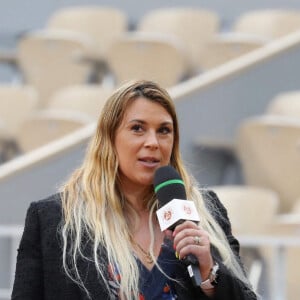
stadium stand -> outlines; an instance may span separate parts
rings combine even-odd
[[[52,109],[59,109],[84,112],[96,120],[100,113],[108,97],[111,95],[112,89],[105,86],[98,85],[94,84],[87,84],[85,85],[77,85],[71,86],[61,89],[54,93],[47,104],[47,108]]]
[[[156,34],[128,33],[117,40],[112,45],[107,56],[107,63],[114,76],[115,85],[119,85],[123,82],[133,79],[144,78],[150,79],[159,83],[165,87],[169,87],[178,83],[183,79],[187,72],[188,67],[187,62],[187,58],[185,50],[177,40]]]
[[[283,115],[289,116],[300,117],[300,93],[299,89],[294,91],[289,91],[283,92],[277,95],[272,99],[271,98],[270,102],[267,107],[266,113],[270,114]]]
[[[197,64],[196,62],[202,47],[213,35],[219,31],[220,27],[220,16],[214,11],[200,8],[182,7],[173,7],[171,8],[162,8],[150,11],[140,18],[136,28],[138,31],[149,32],[154,32],[162,34],[171,35],[178,38],[184,44],[187,49],[189,60],[190,58],[189,65],[191,74],[195,74],[198,73]]]
[[[299,183],[300,173],[300,153],[299,149],[300,145],[300,119],[285,116],[265,115],[245,119],[238,128],[237,139],[237,151],[241,164],[245,183],[249,185],[255,185],[272,189],[278,193],[280,198],[280,205],[279,210],[283,213],[289,212],[295,204],[300,195],[300,187]]]
[[[19,153],[20,152],[16,141],[14,137],[8,134],[9,130],[6,128],[4,120],[3,121],[0,117],[0,164],[1,164],[12,159],[16,157]]]
[[[3,122],[6,129],[6,134],[12,136],[20,129],[20,125],[27,116],[37,109],[38,105],[38,95],[36,90],[33,86],[25,85],[0,84],[0,117]]]
[[[29,116],[23,121],[19,131],[17,132],[16,137],[17,142],[21,151],[26,152],[31,151],[42,146],[46,145],[52,141],[61,138],[77,129],[81,128],[94,120],[86,114],[78,111],[62,110],[49,110],[40,110]]]
[[[97,82],[102,82],[109,73],[106,62],[106,56],[111,45],[115,40],[129,29],[129,22],[127,14],[122,10],[115,7],[99,5],[79,5],[77,6],[70,6],[62,8],[54,12],[48,19],[46,24],[46,28],[50,29],[71,31],[80,33],[89,37],[93,44],[93,46],[87,54],[86,52],[86,58],[92,62],[95,68],[95,72],[93,80]]]
[[[297,200],[293,208],[293,212],[297,214],[300,214],[300,198],[298,199]]]
[[[270,39],[275,39],[296,31],[300,29],[300,10],[284,9],[260,9],[246,12],[237,17],[233,25],[233,31],[235,32],[251,34],[259,36]]]
[[[16,134],[19,130],[22,123],[32,112],[37,110],[38,104],[38,100],[37,91],[32,86],[17,84],[0,84],[0,164],[14,158],[21,153],[16,140]]]
[[[99,57],[105,57],[110,46],[115,40],[117,38],[128,30],[128,19],[126,13],[121,10],[116,8],[98,5],[87,5],[85,6],[72,6],[63,8],[56,11],[48,18],[46,28],[50,29],[71,31],[86,35],[92,40],[95,47],[91,49],[93,52],[92,54]]]
[[[215,169],[212,161],[208,161],[192,147],[197,137],[209,136],[216,139],[225,139],[232,143],[235,135],[235,130],[242,120],[249,116],[256,115],[264,110],[270,98],[283,90],[294,89],[298,86],[300,76],[296,76],[300,69],[300,61],[299,57],[300,37],[298,33],[271,43],[257,50],[255,55],[249,56],[243,60],[239,60],[239,65],[233,62],[224,67],[220,67],[179,84],[169,89],[171,95],[174,99],[179,114],[182,134],[181,145],[182,154],[189,164],[191,171],[203,186],[219,183],[211,173],[220,171]],[[85,147],[88,136],[84,141],[77,140],[78,158],[68,159],[73,156],[67,154],[67,149],[61,153],[61,158],[66,157],[65,165],[62,161],[59,165],[52,163],[51,168],[58,167],[59,178],[49,176],[45,185],[38,185],[37,189],[32,189],[33,194],[19,190],[20,194],[11,194],[14,189],[8,190],[4,187],[12,183],[13,174],[20,176],[20,180],[30,179],[33,183],[43,179],[41,173],[34,181],[32,176],[36,176],[35,172],[23,178],[22,174],[27,173],[25,166],[18,171],[12,167],[18,165],[8,163],[0,167],[0,191],[4,192],[1,196],[23,203],[20,207],[20,214],[9,214],[12,222],[22,222],[24,209],[32,199],[38,199],[46,195],[56,187],[61,178],[67,175],[66,171],[74,166],[82,154],[81,150]],[[40,167],[48,169],[48,161],[45,156],[45,161],[39,158]],[[9,222],[6,215],[1,216],[1,220]],[[18,158],[18,164],[25,163],[22,159]],[[26,191],[30,183],[26,182]],[[265,87],[258,90],[257,86]],[[49,187],[43,191],[44,186]],[[66,169],[60,167],[64,165]]]
[[[273,223],[277,214],[280,200],[278,194],[273,190],[257,186],[243,185],[225,185],[221,186],[213,186],[212,188],[216,193],[228,211],[229,216],[231,220],[233,232],[238,235],[245,234],[260,234],[262,235],[270,232]],[[256,210],[252,207],[261,207],[259,208],[266,213],[258,215]]]
[[[202,146],[197,141],[209,138],[216,146],[220,145],[227,151],[232,154],[235,149],[235,138],[236,130],[244,119],[265,111],[270,99],[282,91],[299,89],[300,51],[300,33],[295,33],[271,42],[253,52],[215,68],[169,88],[170,93],[174,100],[180,120],[181,133],[181,148],[183,156],[190,167],[191,171],[204,187],[219,184],[226,181],[226,173],[222,164],[217,165],[214,157],[207,158],[204,154]],[[14,260],[19,237],[23,227],[15,224],[24,224],[25,212],[30,202],[43,198],[56,191],[69,174],[74,170],[82,159],[89,139],[95,128],[95,123],[91,123],[59,139],[51,142],[46,146],[26,153],[0,166],[0,198],[7,200],[2,202],[4,209],[0,209],[0,236],[3,237],[0,242],[1,265],[0,270],[0,280],[1,284],[0,295],[1,300],[10,298],[10,290],[14,269]],[[288,253],[287,265],[275,259],[274,264],[280,272],[274,272],[274,299],[287,299],[292,300],[295,295],[299,295],[299,286],[295,270],[299,270],[299,260],[288,247],[292,245],[299,252],[300,243],[295,233],[299,233],[300,223],[298,218],[293,224],[293,230],[288,230],[289,237],[278,240],[260,239],[250,242],[246,239],[241,239],[241,244],[257,247],[262,243],[267,243],[282,259]],[[285,266],[289,276],[283,278]],[[222,152],[215,151],[217,156]],[[288,298],[284,297],[287,292]]]
[[[262,38],[249,35],[241,34],[220,33],[214,35],[211,39],[204,44],[197,57],[197,64],[200,70],[204,72],[208,70],[221,65],[248,53],[263,46],[267,41]]]
[[[18,63],[24,77],[24,81],[37,89],[39,98],[39,106],[42,107],[46,104],[52,94],[59,89],[70,85],[87,83],[93,71],[93,66],[85,61],[85,53],[92,47],[89,39],[77,33],[64,32],[60,31],[49,31],[41,30],[28,33],[19,40],[18,47]]]
[[[212,188],[216,193],[227,210],[229,217],[231,221],[233,234],[238,236],[245,235],[253,236],[258,235],[270,234],[273,225],[276,221],[277,212],[279,204],[279,198],[276,192],[272,190],[255,186],[233,185],[226,185],[222,186],[213,186]],[[268,287],[260,285],[264,279],[263,284],[266,284],[266,279],[263,270],[267,266],[265,264],[267,259],[259,248],[247,247],[242,247],[242,252],[241,256],[246,258],[245,261],[248,276],[254,288],[257,292],[261,293],[261,289],[267,289]],[[257,210],[259,207],[259,210],[264,212],[264,214],[259,214]]]

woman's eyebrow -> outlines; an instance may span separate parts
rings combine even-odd
[[[147,122],[143,120],[139,119],[131,119],[133,120],[129,120],[128,123],[135,123],[146,124]],[[173,126],[173,122],[171,121],[165,121],[159,124],[160,125],[169,125]]]
[[[139,119],[133,119],[128,122],[130,123],[141,123],[143,124],[147,123],[143,120]]]

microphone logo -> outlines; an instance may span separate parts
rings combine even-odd
[[[164,216],[164,221],[168,222],[172,217],[173,213],[171,209],[167,209],[164,213],[163,218]]]
[[[192,211],[190,206],[184,205],[183,208],[184,212],[188,215],[191,215]]]
[[[178,199],[174,199],[156,211],[161,230],[162,232],[166,229],[173,229],[177,224],[183,220],[189,220],[197,222],[200,220],[197,210],[193,201],[187,200]]]

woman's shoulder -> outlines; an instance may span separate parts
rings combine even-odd
[[[227,226],[229,225],[229,221],[228,214],[227,210],[220,200],[216,193],[212,190],[210,189],[202,189],[201,192],[202,195],[206,206],[212,215],[218,222],[223,228],[223,226]]]
[[[35,215],[39,216],[39,219],[46,219],[51,218],[54,216],[61,217],[62,208],[61,197],[59,193],[56,193],[46,198],[39,200],[31,202],[27,213],[29,215]]]
[[[30,206],[34,206],[39,209],[49,209],[57,207],[61,207],[61,197],[60,193],[56,193],[51,195],[46,198],[41,199],[36,201],[31,202]]]
[[[204,199],[205,203],[209,208],[214,209],[226,210],[224,206],[219,199],[217,195],[213,190],[209,189],[201,189],[200,191]]]
[[[41,200],[31,202],[27,210],[25,221],[23,237],[22,240],[25,241],[30,241],[34,244],[35,243],[39,243],[39,239],[43,236],[43,239],[51,240],[55,240],[57,229],[61,223],[62,217],[62,209],[61,202],[59,194],[51,195],[51,196]]]

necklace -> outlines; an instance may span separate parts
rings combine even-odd
[[[144,256],[146,261],[148,264],[152,264],[154,261],[149,251],[145,251],[137,242],[135,242],[136,246],[140,249]]]
[[[145,251],[142,246],[138,243],[132,238],[131,239],[132,244],[138,248],[142,253],[145,259],[146,263],[151,264],[155,263],[154,262],[154,261],[150,253],[150,251]]]

